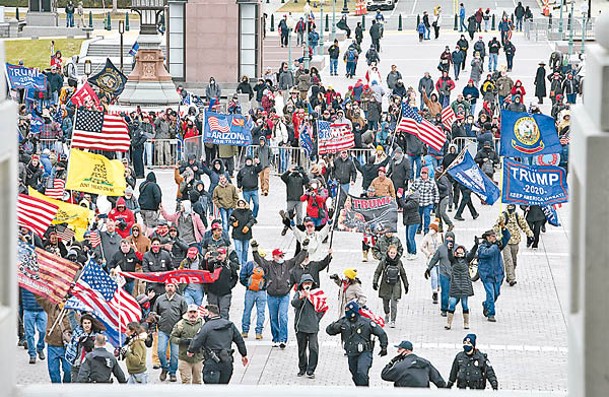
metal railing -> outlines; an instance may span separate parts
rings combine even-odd
[[[540,41],[544,40],[559,41],[568,41],[570,38],[570,30],[573,29],[573,40],[581,42],[582,38],[587,41],[595,39],[595,29],[596,17],[583,19],[582,17],[577,15],[570,20],[567,12],[563,17],[562,30],[559,18],[555,16],[551,18],[542,18],[529,22],[529,29],[527,32],[527,25],[524,26],[525,33],[525,37],[532,41]]]

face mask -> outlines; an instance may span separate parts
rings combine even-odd
[[[160,247],[158,246],[155,246],[151,247],[151,249],[154,253],[158,253],[160,251]]]
[[[182,204],[184,213],[186,214],[190,214],[191,212],[192,207],[191,206],[191,202],[189,201],[183,201]]]
[[[278,264],[283,264],[284,263],[284,259],[283,258],[276,261]]]
[[[463,348],[466,353],[469,353],[475,348],[471,345],[463,345]]]
[[[507,213],[513,214],[515,212],[515,208],[511,208],[507,210],[509,212]]]

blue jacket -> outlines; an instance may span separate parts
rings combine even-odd
[[[240,283],[246,287],[247,288],[249,283],[249,279],[252,274],[253,270],[256,265],[257,264],[253,261],[248,261],[245,265],[241,267],[240,273],[239,276]],[[262,290],[266,290],[266,276],[264,277],[265,281]]]
[[[36,300],[35,295],[31,292],[25,289],[20,287],[19,289],[21,296],[21,305],[24,310],[28,311],[39,312],[43,311],[43,309]]]
[[[48,176],[51,175],[52,170],[53,166],[50,159],[48,155],[44,154],[43,153],[40,157],[40,162],[43,166],[44,170],[44,175]]]
[[[508,230],[504,228],[503,232],[503,236],[501,240],[501,250],[497,244],[491,244],[487,242],[483,242],[478,249],[478,273],[482,282],[495,282],[502,281],[504,277],[504,271],[501,253],[502,248],[507,245],[511,236]]]

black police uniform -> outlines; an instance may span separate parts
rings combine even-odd
[[[485,389],[487,380],[489,381],[493,389],[498,390],[498,382],[494,371],[485,353],[475,350],[471,356],[463,352],[457,354],[453,362],[448,384],[449,389],[456,381],[458,389]]]
[[[439,372],[429,361],[411,353],[407,355],[399,355],[393,358],[385,367],[381,373],[381,378],[386,381],[394,382],[394,387],[429,388],[432,381],[438,388],[444,388],[446,384]]]
[[[247,349],[243,338],[234,324],[230,321],[219,316],[215,316],[206,320],[199,333],[195,336],[188,349],[188,352],[195,353],[202,349],[205,357],[203,372],[203,380],[205,384],[228,384],[232,376],[233,370],[233,351],[231,348],[233,341],[236,345],[241,356],[247,356]]]
[[[358,315],[354,321],[352,321],[344,317],[326,327],[326,332],[330,335],[336,335],[340,333],[344,344],[344,348],[348,357],[349,372],[351,372],[353,381],[356,386],[369,386],[369,370],[372,364],[374,343],[372,340],[372,335],[379,337],[381,349],[386,351],[388,344],[388,339],[387,335],[383,329],[375,323],[369,319]]]
[[[112,373],[116,377],[119,383],[126,383],[127,381],[123,372],[113,354],[109,352],[104,348],[97,347],[85,356],[85,359],[80,368],[76,382],[77,383],[112,383],[113,381],[111,377]]]

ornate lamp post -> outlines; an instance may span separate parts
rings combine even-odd
[[[336,1],[338,0],[331,0],[333,1],[332,8],[332,41],[333,43],[336,37]]]
[[[120,71],[123,72],[123,37],[125,30],[125,23],[122,19],[119,22],[118,28],[120,36]]]

